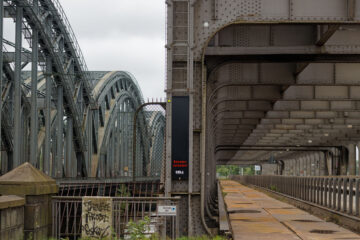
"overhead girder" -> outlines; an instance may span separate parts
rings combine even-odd
[[[278,26],[274,25],[233,25],[222,30],[213,37],[204,53],[208,71],[208,115],[213,119],[209,122],[211,131],[215,139],[215,147],[222,144],[267,145],[271,144],[280,145],[286,144],[295,145],[308,145],[317,144],[330,145],[335,142],[340,145],[360,140],[357,134],[360,122],[356,119],[360,116],[359,102],[359,82],[357,78],[360,67],[359,56],[354,55],[350,64],[348,57],[352,54],[356,54],[358,43],[352,41],[360,32],[357,26],[325,25]],[[288,45],[269,41],[265,40],[271,36],[276,39],[276,33],[290,31],[292,26],[294,31],[305,31],[301,39],[289,39]],[[314,54],[323,54],[329,54],[328,58],[318,63],[318,59],[302,59],[299,55]],[[250,152],[243,154],[243,160],[255,159],[260,156],[268,156],[268,152],[264,150],[263,154]],[[256,34],[260,28],[266,36],[261,38]],[[287,59],[277,58],[283,53],[287,53]],[[271,57],[265,60],[255,56],[267,56]],[[310,32],[314,32],[321,37],[315,38]],[[351,36],[344,41],[343,34]],[[254,36],[259,39],[245,39]],[[230,58],[239,55],[241,59]],[[329,49],[337,49],[337,54]],[[254,59],[246,58],[254,55]],[[356,29],[350,31],[352,27]]]
[[[264,23],[276,25],[279,24],[293,24],[336,25],[355,24],[359,22],[359,14],[357,10],[357,1],[353,0],[341,1],[343,0],[333,0],[329,1],[325,0],[315,1],[308,0],[304,1],[298,0],[293,1],[259,0],[249,2],[241,1],[226,0],[224,1],[211,1],[196,3],[196,14],[197,18],[194,24],[196,31],[195,38],[196,46],[193,52],[195,59],[200,59],[203,52],[203,48],[212,36],[216,35],[219,29],[223,29],[230,24],[238,23],[239,24],[247,24],[251,27],[254,24],[258,23],[264,25]],[[316,42],[326,42],[319,40],[326,39],[326,35],[331,35],[331,30],[324,28],[318,30],[323,34],[319,34]],[[254,38],[248,40],[261,41],[265,35],[247,35]],[[206,21],[207,27],[202,26]],[[294,33],[294,36],[300,36]],[[304,40],[304,37],[299,38]]]

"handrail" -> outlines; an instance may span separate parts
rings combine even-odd
[[[344,214],[352,218],[356,218],[360,220],[360,176],[312,176],[307,177],[293,176],[263,176],[237,176],[233,177],[234,180],[238,180],[244,184],[248,184],[263,188],[297,199],[337,212],[340,214]]]

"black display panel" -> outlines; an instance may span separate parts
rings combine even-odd
[[[189,96],[182,96],[180,97],[173,97],[172,100],[172,163],[172,180],[187,180],[189,174],[188,170],[189,160]]]

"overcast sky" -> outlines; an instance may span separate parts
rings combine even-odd
[[[135,77],[140,85],[145,98],[158,97],[164,97],[165,69],[165,0],[60,0],[74,31],[79,43],[90,71],[105,71],[122,70],[131,72]]]

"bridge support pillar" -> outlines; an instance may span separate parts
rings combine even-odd
[[[348,153],[348,175],[356,175],[356,145],[352,143],[347,145]]]
[[[16,23],[15,58],[14,82],[14,94],[13,99],[14,103],[13,107],[14,119],[14,143],[13,168],[14,168],[20,165],[22,161],[21,156],[22,149],[21,144],[22,146],[21,132],[22,128],[21,127],[21,71],[22,67],[21,62],[22,40],[23,35],[22,34],[23,7],[19,6],[16,6]]]
[[[310,155],[306,155],[306,176],[310,176],[311,174],[311,162]]]
[[[356,145],[356,146],[358,153],[359,158],[357,164],[357,171],[356,171],[358,176],[359,174],[360,176],[360,143],[359,141]]]
[[[299,175],[301,176],[305,176],[306,170],[305,171],[306,167],[306,159],[305,157],[301,157],[299,160],[299,166],[300,164],[299,168],[300,170]]]
[[[48,239],[51,235],[52,224],[51,207],[51,197],[58,192],[58,187],[55,181],[28,163],[25,163],[6,174],[0,177],[0,192],[4,195],[17,195],[25,198],[24,221],[24,231],[25,239],[35,239],[33,240]]]
[[[324,153],[322,152],[320,153],[319,154],[320,161],[319,174],[321,176],[327,176],[328,174],[327,170],[326,169],[326,157]]]

